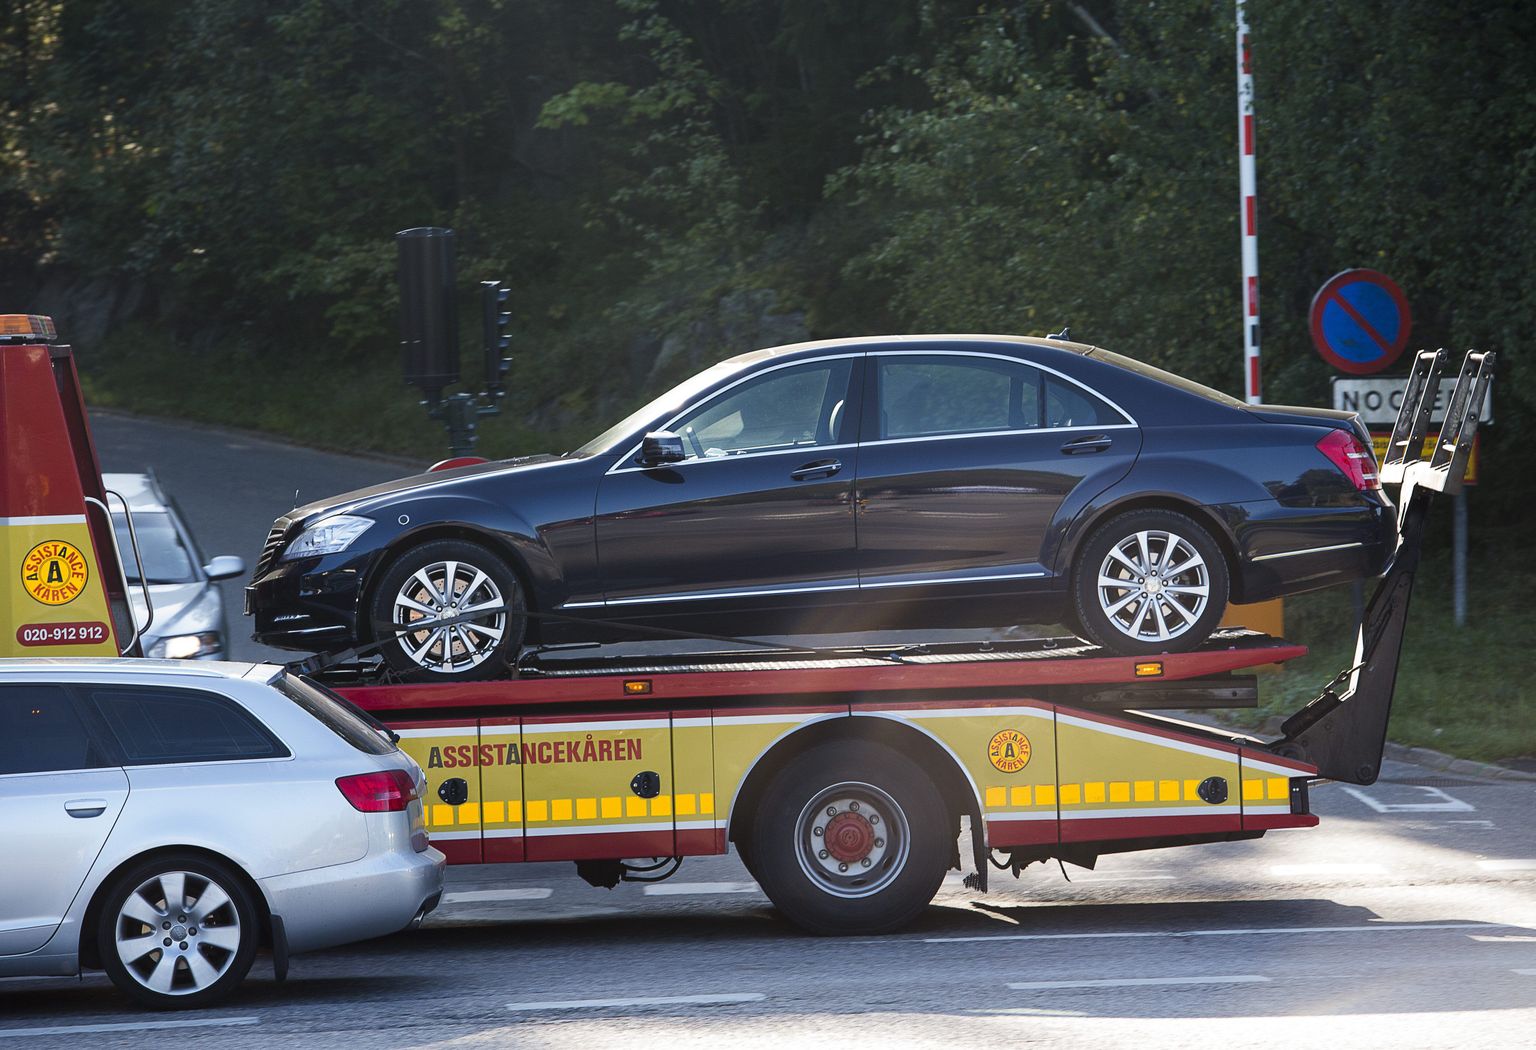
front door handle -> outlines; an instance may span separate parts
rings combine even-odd
[[[791,479],[799,481],[832,476],[839,472],[842,468],[841,461],[834,459],[826,459],[808,463],[794,470],[790,474]]]
[[[1099,452],[1109,449],[1112,444],[1112,439],[1105,435],[1095,435],[1079,438],[1068,441],[1061,446],[1061,451],[1066,454],[1093,453]]]
[[[108,803],[103,799],[78,799],[65,801],[64,808],[71,817],[80,818],[90,818],[99,816],[106,811]]]

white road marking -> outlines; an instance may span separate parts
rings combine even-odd
[[[45,1027],[0,1029],[0,1038],[143,1031],[191,1028],[258,1025],[261,1019],[257,1017],[229,1017],[179,1020],[124,1022]]]
[[[767,997],[761,993],[729,993],[712,995],[694,995],[583,1000],[570,1000],[512,1003],[506,1004],[509,1011],[525,1012],[551,1010],[586,1009],[639,1006],[684,1005],[727,1005],[762,1001]]]
[[[1227,975],[1215,976],[1169,977],[1022,982],[1010,982],[1006,987],[1016,990],[1074,989],[1182,985],[1223,985],[1257,983],[1266,983],[1271,979],[1258,975]]]
[[[1480,819],[1475,820],[1449,820],[1444,823],[1451,825],[1465,826],[1470,829],[1473,828],[1480,830],[1496,830],[1496,826],[1492,820]]]
[[[1312,864],[1278,865],[1269,867],[1270,875],[1282,877],[1359,875],[1387,875],[1387,869],[1381,865],[1372,863],[1316,863]]]
[[[756,882],[716,882],[682,883],[665,882],[646,886],[644,890],[644,895],[709,895],[755,893],[760,891]]]
[[[1359,788],[1341,784],[1337,787],[1379,813],[1432,812],[1475,812],[1475,806],[1455,798],[1437,788],[1422,786],[1415,786],[1427,796],[1438,801],[1415,803],[1388,803],[1377,800]]]
[[[1511,928],[1509,924],[1479,923],[1448,923],[1444,924],[1393,924],[1323,927],[1240,928],[1207,930],[1134,931],[1095,933],[1041,934],[1014,934],[919,938],[918,943],[969,943],[995,941],[1000,942],[1050,940],[1126,939],[1222,936],[1285,935],[1370,932],[1407,932],[1476,929],[1482,930]],[[893,943],[891,937],[871,943]]]
[[[1484,871],[1527,871],[1536,870],[1536,859],[1524,859],[1513,858],[1478,861],[1477,866]]]
[[[1099,884],[1097,883],[1147,881],[1171,881],[1176,880],[1177,876],[1167,875],[1152,875],[1128,876],[1101,876],[1079,877],[1071,880],[1074,882]]]
[[[503,889],[466,891],[447,893],[442,900],[444,904],[516,901],[527,900],[540,900],[549,898],[554,891],[550,888],[509,888]]]
[[[1536,976],[1536,969],[1514,969],[1512,972],[1518,975],[1529,976]]]

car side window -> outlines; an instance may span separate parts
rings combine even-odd
[[[24,773],[94,769],[113,765],[91,737],[64,690],[57,685],[0,685],[0,775]]]
[[[238,704],[226,697],[204,691],[174,688],[97,686],[84,690],[119,744],[127,765],[287,757],[291,752]]]
[[[1048,378],[1045,387],[1045,417],[1047,427],[1089,427],[1127,424],[1128,420],[1105,402],[1078,387],[1055,378]]]
[[[1041,426],[1040,409],[1041,372],[1023,363],[980,357],[903,355],[880,358],[878,368],[880,415],[879,437],[887,439],[1027,429]]]
[[[712,458],[748,453],[837,443],[846,415],[844,410],[852,359],[842,359],[780,369],[741,383],[689,412],[672,424],[671,429],[684,437],[684,448],[690,458]]]

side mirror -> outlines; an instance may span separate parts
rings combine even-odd
[[[666,431],[657,431],[645,434],[638,460],[642,466],[649,467],[682,461],[686,458],[682,437],[678,434]]]
[[[210,579],[215,581],[229,579],[243,576],[246,570],[244,560],[238,556],[215,556],[203,569]]]

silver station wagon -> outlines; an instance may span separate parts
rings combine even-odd
[[[158,1009],[202,1006],[223,997],[243,980],[260,948],[270,948],[277,974],[285,976],[288,955],[396,932],[416,922],[440,900],[445,858],[428,844],[421,803],[422,772],[383,728],[336,696],[300,677],[269,665],[97,659],[0,661],[0,804],[10,841],[0,855],[0,976],[71,976],[85,969],[101,969],[131,998]]]

